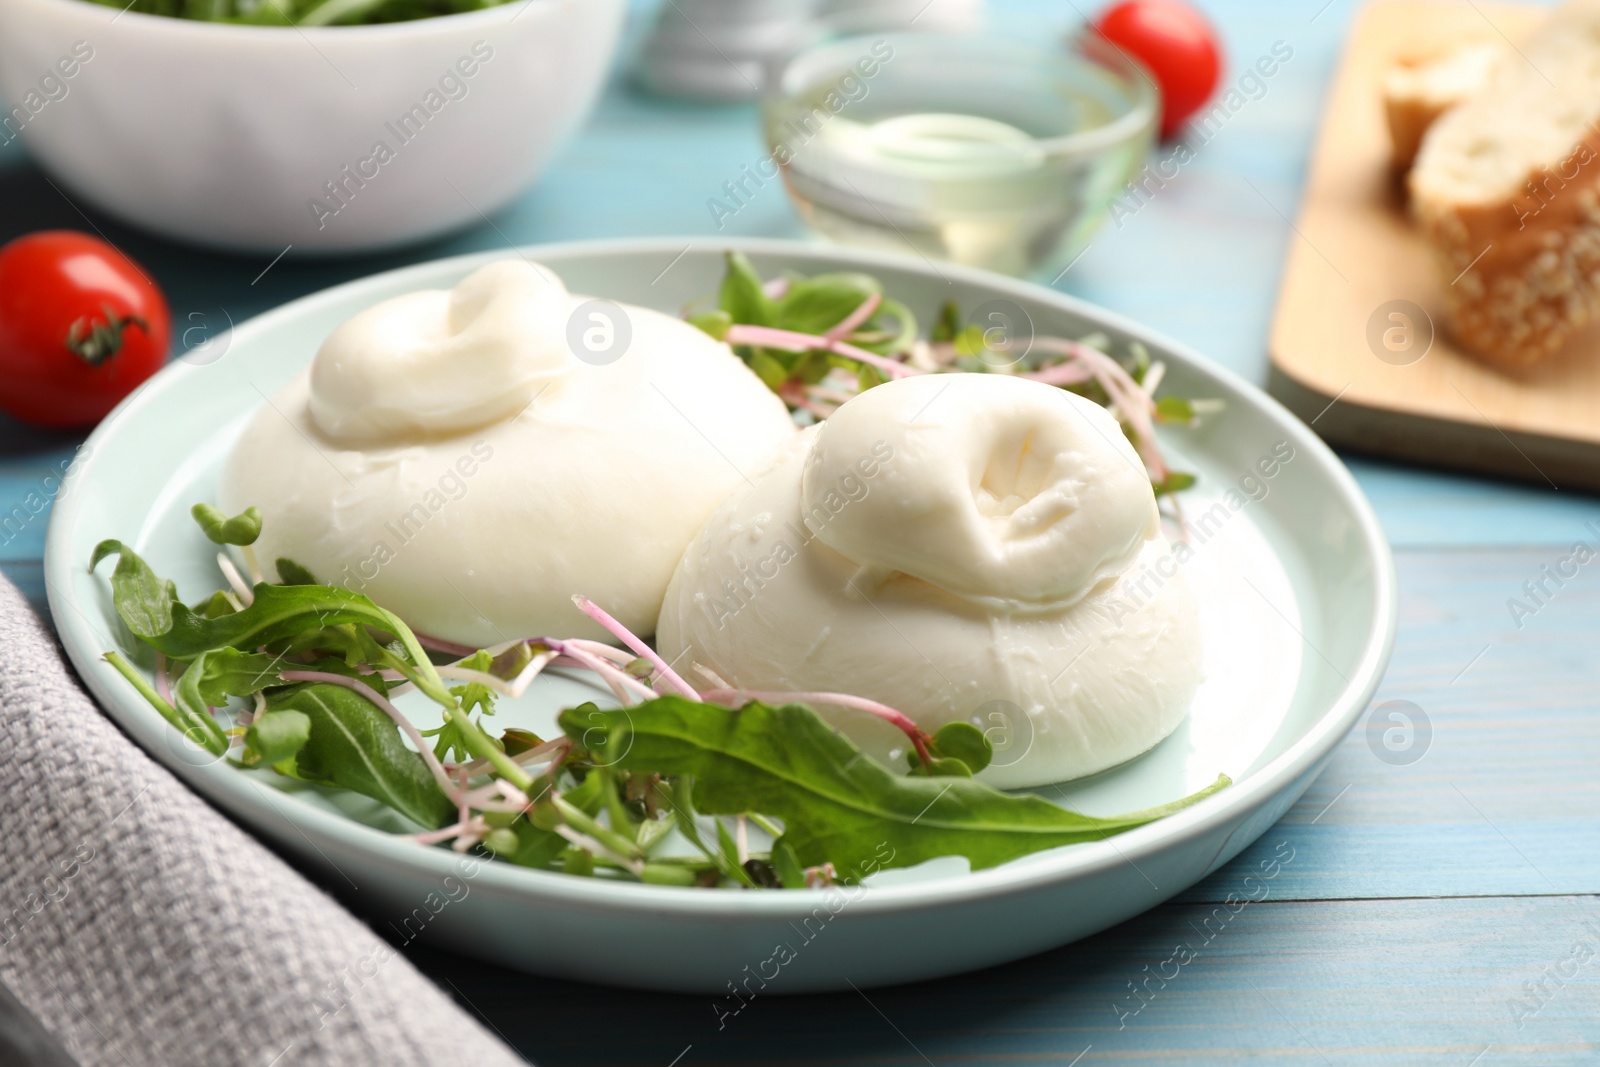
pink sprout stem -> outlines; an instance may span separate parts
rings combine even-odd
[[[572,640],[564,641],[542,637],[539,641],[582,668],[594,672],[607,682],[619,699],[627,703],[630,695],[635,699],[652,699],[658,694],[637,679],[627,674]]]
[[[281,672],[279,676],[286,681],[307,681],[339,685],[352,690],[363,696],[384,711],[409,738],[422,756],[444,793],[453,800],[459,800],[457,788],[417,729],[395,705],[364,682],[342,675],[328,672],[291,670]]]
[[[860,326],[871,318],[881,303],[882,298],[880,293],[872,293],[867,299],[843,320],[823,335],[831,341],[837,341],[851,334]]]
[[[772,703],[798,702],[827,704],[867,712],[888,722],[907,734],[925,767],[933,761],[927,746],[928,736],[916,723],[903,713],[886,705],[869,699],[846,694],[827,692],[807,692],[769,691],[738,689],[712,689],[699,694],[703,700],[721,703],[751,699]]]
[[[1022,373],[1021,377],[1056,386],[1081,384],[1094,378],[1093,370],[1081,362],[1071,360],[1047,367],[1040,370]]]
[[[737,324],[729,327],[724,339],[729,344],[744,344],[795,351],[815,349],[830,351],[871,365],[883,370],[892,377],[907,377],[922,373],[895,360],[884,357],[839,340],[768,327]]]
[[[158,650],[155,654],[154,669],[156,690],[163,700],[171,705],[173,698],[170,683],[167,656]]]
[[[489,827],[482,816],[473,816],[469,819],[459,821],[455,824],[433,831],[422,833],[415,836],[415,840],[426,845],[437,844],[454,838],[460,840],[465,839],[472,843],[487,835]]]
[[[575,595],[572,599],[583,612],[620,640],[629,649],[655,666],[662,679],[682,695],[692,699],[698,699],[696,691],[672,669],[670,665],[652,648],[607,612],[585,596]]]
[[[1081,343],[1054,338],[1035,338],[1034,347],[1068,356],[1069,362],[1062,366],[1080,365],[1086,368],[1106,392],[1113,409],[1133,430],[1136,449],[1148,467],[1153,480],[1160,482],[1165,480],[1168,470],[1156,442],[1151,414],[1155,404],[1149,395],[1120,364],[1102,352]]]

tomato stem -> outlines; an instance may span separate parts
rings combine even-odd
[[[109,305],[101,304],[105,317],[104,321],[97,321],[88,316],[82,316],[71,324],[64,342],[67,349],[89,366],[99,366],[117,354],[123,346],[123,331],[132,324],[148,334],[148,326],[142,317],[131,315],[119,317]]]

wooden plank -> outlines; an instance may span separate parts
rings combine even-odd
[[[1444,327],[1441,278],[1429,250],[1407,217],[1403,194],[1391,168],[1379,87],[1384,72],[1397,56],[1451,41],[1519,39],[1544,17],[1539,9],[1509,4],[1448,4],[1430,0],[1376,0],[1363,9],[1330,94],[1272,329],[1270,389],[1330,440],[1383,454],[1562,486],[1600,488],[1600,361],[1593,359],[1600,333],[1574,340],[1566,354],[1531,372],[1513,375],[1479,364],[1455,346]],[[1404,314],[1418,336],[1431,331],[1433,344],[1418,361],[1399,365],[1379,357],[1370,336],[1389,322],[1384,310],[1398,300],[1421,310]]]
[[[1600,659],[1594,653],[1600,608],[1600,559],[1590,562],[1558,589],[1545,575],[1567,555],[1567,551],[1479,551],[1399,552],[1400,626],[1391,667],[1379,690],[1378,703],[1401,699],[1419,706],[1432,731],[1416,762],[1403,765],[1379,758],[1363,722],[1342,742],[1324,775],[1278,826],[1308,858],[1280,879],[1279,896],[1305,898],[1600,892],[1600,825],[1592,817],[1600,802],[1600,728]],[[1190,899],[1220,899],[1239,875],[1270,851],[1271,835],[1189,894]],[[1544,580],[1549,594],[1533,614],[1514,617],[1507,600],[1533,605],[1523,583]],[[1586,530],[1586,543],[1600,551],[1600,535]],[[1379,731],[1393,725],[1378,706]]]
[[[1387,539],[1395,548],[1561,545],[1580,535],[1587,521],[1600,521],[1600,502],[1584,493],[1556,492],[1543,485],[1493,482],[1462,474],[1426,472],[1396,463],[1345,453],[1343,457],[1376,511]]]
[[[1187,1067],[1432,1064],[1478,1067],[1593,1064],[1600,1038],[1600,905],[1575,897],[1308,903],[1276,902],[1270,880],[1252,891],[1261,899],[1234,909],[1207,904],[1169,904],[1089,940],[987,972],[890,989],[786,999],[775,985],[719,1026],[716,1000],[631,992],[541,980],[413,947],[414,959],[532,1060],[546,1067],[634,1064],[896,1065],[952,1067],[1005,1064],[1169,1064]],[[1543,980],[1546,991],[1535,1001],[1523,984]],[[1563,985],[1549,976],[1565,968]]]

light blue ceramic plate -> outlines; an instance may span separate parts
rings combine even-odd
[[[335,325],[379,300],[420,288],[447,288],[497,253],[442,260],[368,278],[304,298],[248,322],[208,351],[209,363],[174,363],[116,410],[96,431],[53,511],[44,566],[51,609],[68,653],[102,705],[138,742],[211,801],[323,876],[351,905],[433,944],[545,974],[677,991],[721,994],[759,972],[768,994],[867,986],[935,977],[1010,960],[1094,933],[1163,901],[1219,867],[1265,831],[1303,793],[1370,700],[1390,652],[1396,607],[1392,561],[1371,509],[1337,458],[1301,423],[1264,394],[1187,350],[1097,308],[1025,282],[911,259],[780,242],[649,239],[555,245],[524,250],[559,273],[573,291],[670,310],[714,290],[727,246],[745,250],[763,273],[857,269],[871,272],[927,322],[947,298],[967,309],[1005,299],[1024,309],[1040,332],[1075,337],[1102,330],[1118,345],[1139,341],[1170,366],[1166,389],[1181,396],[1220,398],[1226,409],[1201,427],[1166,434],[1163,446],[1202,481],[1183,498],[1192,531],[1205,537],[1187,574],[1205,605],[1208,677],[1187,723],[1148,755],[1088,780],[1043,792],[1085,812],[1109,814],[1174,800],[1226,771],[1236,784],[1175,816],[1103,842],[1070,846],[975,874],[953,860],[883,874],[852,891],[716,892],[605,882],[510,867],[415,844],[367,802],[296,785],[267,773],[241,773],[188,746],[101,658],[117,632],[105,578],[86,569],[93,544],[109,536],[131,543],[191,601],[219,585],[211,551],[186,514],[192,502],[213,499],[220,461],[248,415],[305,364]],[[552,680],[502,710],[500,723],[547,727],[557,707],[596,695],[576,681]]]

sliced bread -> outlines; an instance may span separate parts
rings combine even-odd
[[[1447,110],[1482,93],[1515,54],[1500,41],[1472,41],[1442,50],[1401,56],[1386,73],[1381,86],[1395,166],[1403,171],[1412,165],[1424,135],[1433,122]]]
[[[1600,0],[1573,0],[1552,16],[1490,89],[1444,113],[1428,130],[1409,178],[1413,211],[1421,230],[1435,250],[1444,287],[1448,324],[1458,343],[1490,362],[1506,368],[1530,367],[1559,351],[1570,336],[1600,313]]]

